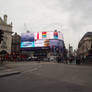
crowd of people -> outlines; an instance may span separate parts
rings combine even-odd
[[[0,61],[3,61],[1,62],[6,61],[23,61],[27,58],[26,57],[25,55],[21,55],[11,54],[10,55],[8,54],[6,55],[0,55]]]
[[[69,57],[57,57],[57,60],[55,60],[59,63],[70,64],[79,64],[77,65],[82,64],[88,63],[86,62],[88,61],[87,58],[82,57],[78,56],[74,57],[76,56],[73,56]]]
[[[76,57],[74,56],[67,58],[66,62],[70,64],[74,63],[77,64],[83,64],[87,62],[87,59],[83,57],[77,56]]]
[[[67,57],[61,57],[59,55],[56,59],[57,62],[60,63],[70,64],[74,63],[77,64],[81,64],[86,63],[86,60],[83,56],[82,58],[79,56],[73,57],[75,56]],[[14,54],[9,54],[11,55],[8,54],[4,56],[0,56],[0,60],[1,62],[6,61],[16,61],[14,62],[19,61],[26,61],[31,60],[29,61],[33,60],[35,59],[27,59],[29,58],[25,55],[24,55],[20,54],[22,55],[16,54],[18,55]],[[40,58],[39,61],[41,60]],[[36,60],[37,60],[37,59],[36,58]]]

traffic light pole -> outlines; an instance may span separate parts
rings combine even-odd
[[[0,44],[3,39],[3,34],[4,34],[3,30],[0,30]]]

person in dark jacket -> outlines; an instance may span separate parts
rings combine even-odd
[[[76,58],[76,64],[80,64],[80,57],[78,55]]]

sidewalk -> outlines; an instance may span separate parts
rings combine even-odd
[[[0,78],[3,77],[10,76],[11,75],[20,74],[22,72],[14,70],[13,67],[10,66],[6,64],[1,65],[0,63]]]

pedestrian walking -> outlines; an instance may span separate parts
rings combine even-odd
[[[78,55],[76,58],[76,64],[80,64],[80,57]]]

